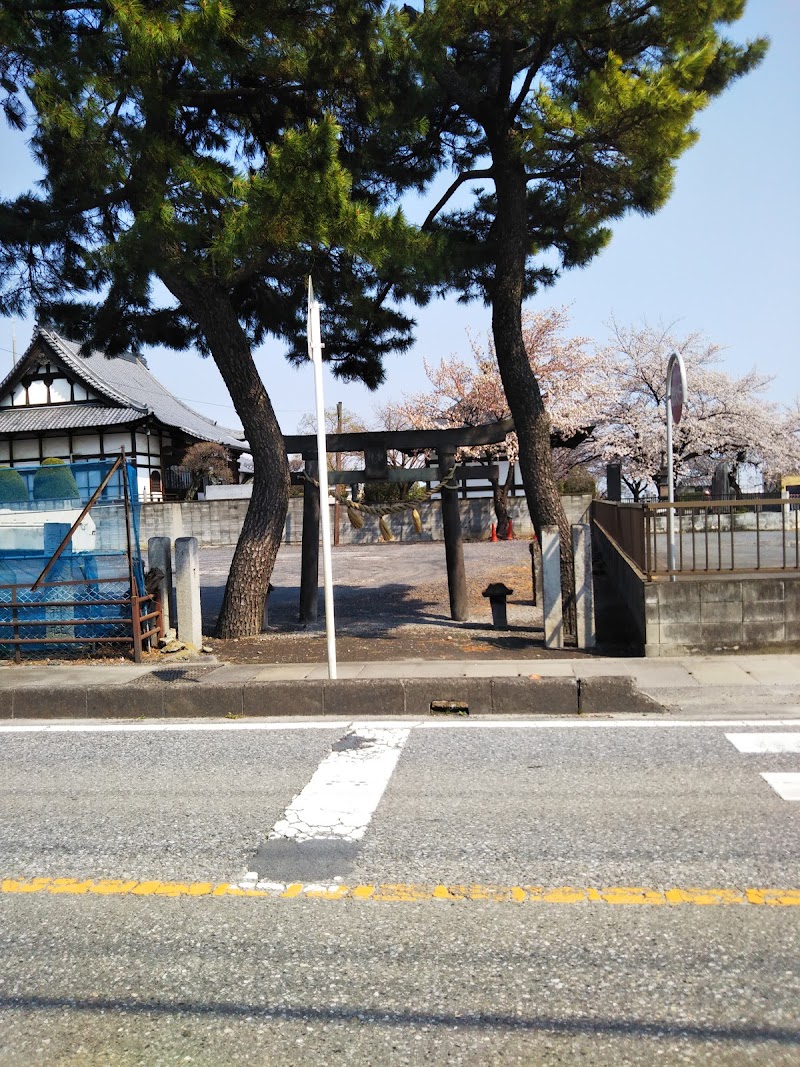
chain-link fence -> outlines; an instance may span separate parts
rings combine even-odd
[[[134,472],[121,459],[68,464],[44,463],[38,468],[0,470],[0,657],[17,659],[96,654],[108,649],[118,654],[122,645],[139,657],[144,643],[160,632],[160,608],[145,590],[143,563],[139,548],[139,511]]]

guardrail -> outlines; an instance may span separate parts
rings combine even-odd
[[[593,502],[592,518],[648,579],[671,575],[706,573],[725,573],[780,572],[800,570],[800,511],[784,498],[762,498],[753,500],[628,504],[600,501]],[[668,567],[667,535],[667,516],[670,509],[674,515],[675,567]]]

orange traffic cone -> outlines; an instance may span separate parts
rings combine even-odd
[[[513,521],[509,518],[507,531],[505,540],[510,540],[514,539],[513,530]]]
[[[498,540],[496,529],[496,525],[493,522],[491,525],[491,531],[490,542],[497,542]]]

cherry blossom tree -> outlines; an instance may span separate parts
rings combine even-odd
[[[324,413],[326,434],[365,432],[368,427],[359,416],[343,408],[340,414],[336,406],[325,409]],[[363,466],[363,453],[347,451],[338,453],[327,453],[327,465],[329,470],[341,469],[345,470],[356,469]],[[317,426],[315,413],[306,413],[298,420],[298,434],[316,434]]]
[[[796,416],[764,397],[772,379],[754,369],[737,378],[720,368],[721,348],[696,332],[680,338],[668,327],[643,326],[629,329],[613,321],[611,341],[597,353],[597,369],[605,380],[603,394],[608,404],[596,426],[594,446],[602,462],[621,462],[623,480],[636,500],[659,485],[666,460],[666,373],[670,354],[680,352],[686,366],[687,398],[682,419],[673,431],[675,481],[709,476],[717,462],[760,463],[768,473],[798,467],[800,460],[800,411]]]
[[[375,407],[374,429],[384,431],[399,431],[414,428],[405,411],[399,406],[388,403]],[[386,448],[387,463],[390,468],[411,469],[424,467],[428,461],[425,453],[417,450],[408,452],[395,448]],[[401,483],[406,495],[420,483],[413,482]]]
[[[540,385],[544,403],[551,420],[551,441],[564,447],[554,447],[554,466],[560,479],[565,477],[571,467],[587,458],[586,452],[572,451],[591,439],[593,428],[606,402],[610,386],[605,376],[598,373],[588,338],[568,336],[568,308],[561,307],[523,314],[523,338],[529,363]],[[434,365],[425,361],[424,365],[431,389],[404,397],[401,403],[390,406],[395,417],[411,428],[440,428],[481,425],[504,420],[511,414],[501,379],[492,340],[485,346],[471,338],[469,357],[451,355]],[[509,468],[504,482],[496,477],[491,480],[499,536],[504,537],[508,529],[507,495],[513,483],[515,467],[519,452],[516,433],[511,433],[501,444],[460,451],[458,459],[507,459]]]

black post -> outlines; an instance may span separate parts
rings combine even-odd
[[[318,486],[309,479],[317,479],[319,470],[317,460],[304,455],[305,474],[308,476],[304,482],[300,601],[299,610],[299,621],[306,624],[316,622],[318,617],[319,549],[320,514],[320,494]]]
[[[458,493],[458,488],[441,488],[441,503],[451,617],[455,621],[465,621],[468,617],[468,605]],[[438,452],[439,478],[444,479],[454,466],[454,454],[450,452]]]
[[[609,501],[620,502],[622,498],[621,463],[608,463],[606,467],[607,498]]]

